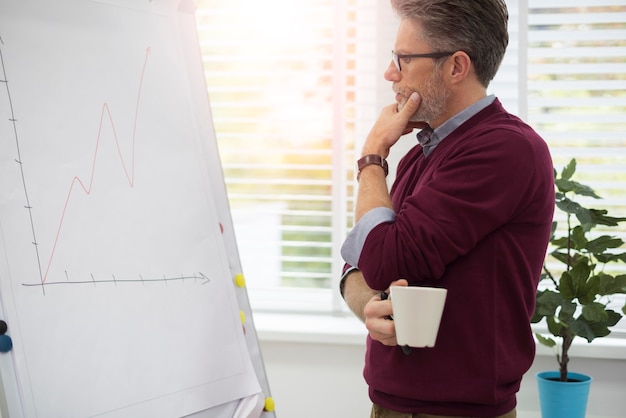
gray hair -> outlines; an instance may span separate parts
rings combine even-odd
[[[443,51],[464,51],[470,56],[480,83],[486,87],[494,77],[501,63],[508,44],[508,11],[504,0],[391,0],[392,7],[401,18],[410,20],[420,25],[423,31],[424,40],[432,47],[434,52]]]

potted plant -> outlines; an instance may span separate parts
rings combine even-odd
[[[572,159],[559,175],[555,169],[556,208],[565,213],[566,230],[564,236],[557,236],[557,221],[552,224],[551,251],[546,258],[540,283],[548,282],[548,286],[540,286],[536,296],[536,308],[531,323],[539,323],[544,317],[549,334],[545,336],[536,332],[536,337],[541,344],[550,347],[556,347],[556,357],[559,367],[558,371],[537,373],[543,417],[584,417],[591,378],[582,374],[569,372],[569,350],[575,337],[581,337],[591,342],[596,338],[610,335],[611,327],[617,324],[626,312],[626,304],[621,309],[621,313],[608,307],[612,296],[626,293],[626,274],[614,275],[604,270],[607,263],[626,262],[626,252],[620,251],[624,242],[619,237],[597,233],[594,229],[600,225],[605,228],[616,227],[626,219],[608,216],[607,210],[587,208],[572,199],[575,195],[600,199],[598,195],[589,187],[572,180],[576,167],[576,160]],[[547,387],[551,392],[564,386],[576,388],[572,400],[556,399],[551,395],[541,392]],[[560,263],[560,275],[555,274],[550,264],[553,260]],[[576,401],[583,413],[574,411]],[[547,411],[553,407],[560,411]]]

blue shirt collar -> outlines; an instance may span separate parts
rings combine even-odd
[[[423,148],[423,152],[425,156],[429,155],[439,143],[441,143],[444,139],[461,125],[485,108],[493,103],[495,99],[495,95],[489,95],[474,103],[449,119],[437,128],[433,130],[429,127],[422,129],[417,135],[417,140]]]

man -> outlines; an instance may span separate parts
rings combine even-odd
[[[549,238],[554,205],[553,167],[546,143],[524,122],[505,111],[498,99],[485,93],[499,66],[508,43],[506,5],[500,0],[392,0],[392,5],[401,18],[391,61],[384,78],[392,83],[397,102],[384,108],[365,141],[359,165],[355,226],[341,249],[347,264],[341,283],[341,292],[350,308],[363,320],[369,332],[364,374],[373,404],[371,417],[516,417],[516,396],[522,377],[533,361],[535,347],[529,322],[534,310],[536,289]],[[407,355],[396,343],[391,302],[379,296],[393,284],[443,287],[449,290],[435,348],[415,348]],[[389,194],[386,184],[387,167],[384,159],[400,136],[419,127],[418,144],[405,155],[398,166],[396,179]]]

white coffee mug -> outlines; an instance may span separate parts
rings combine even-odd
[[[390,286],[390,292],[397,341],[400,346],[421,347],[434,347],[436,340],[447,294],[447,289],[430,287],[410,286]]]

